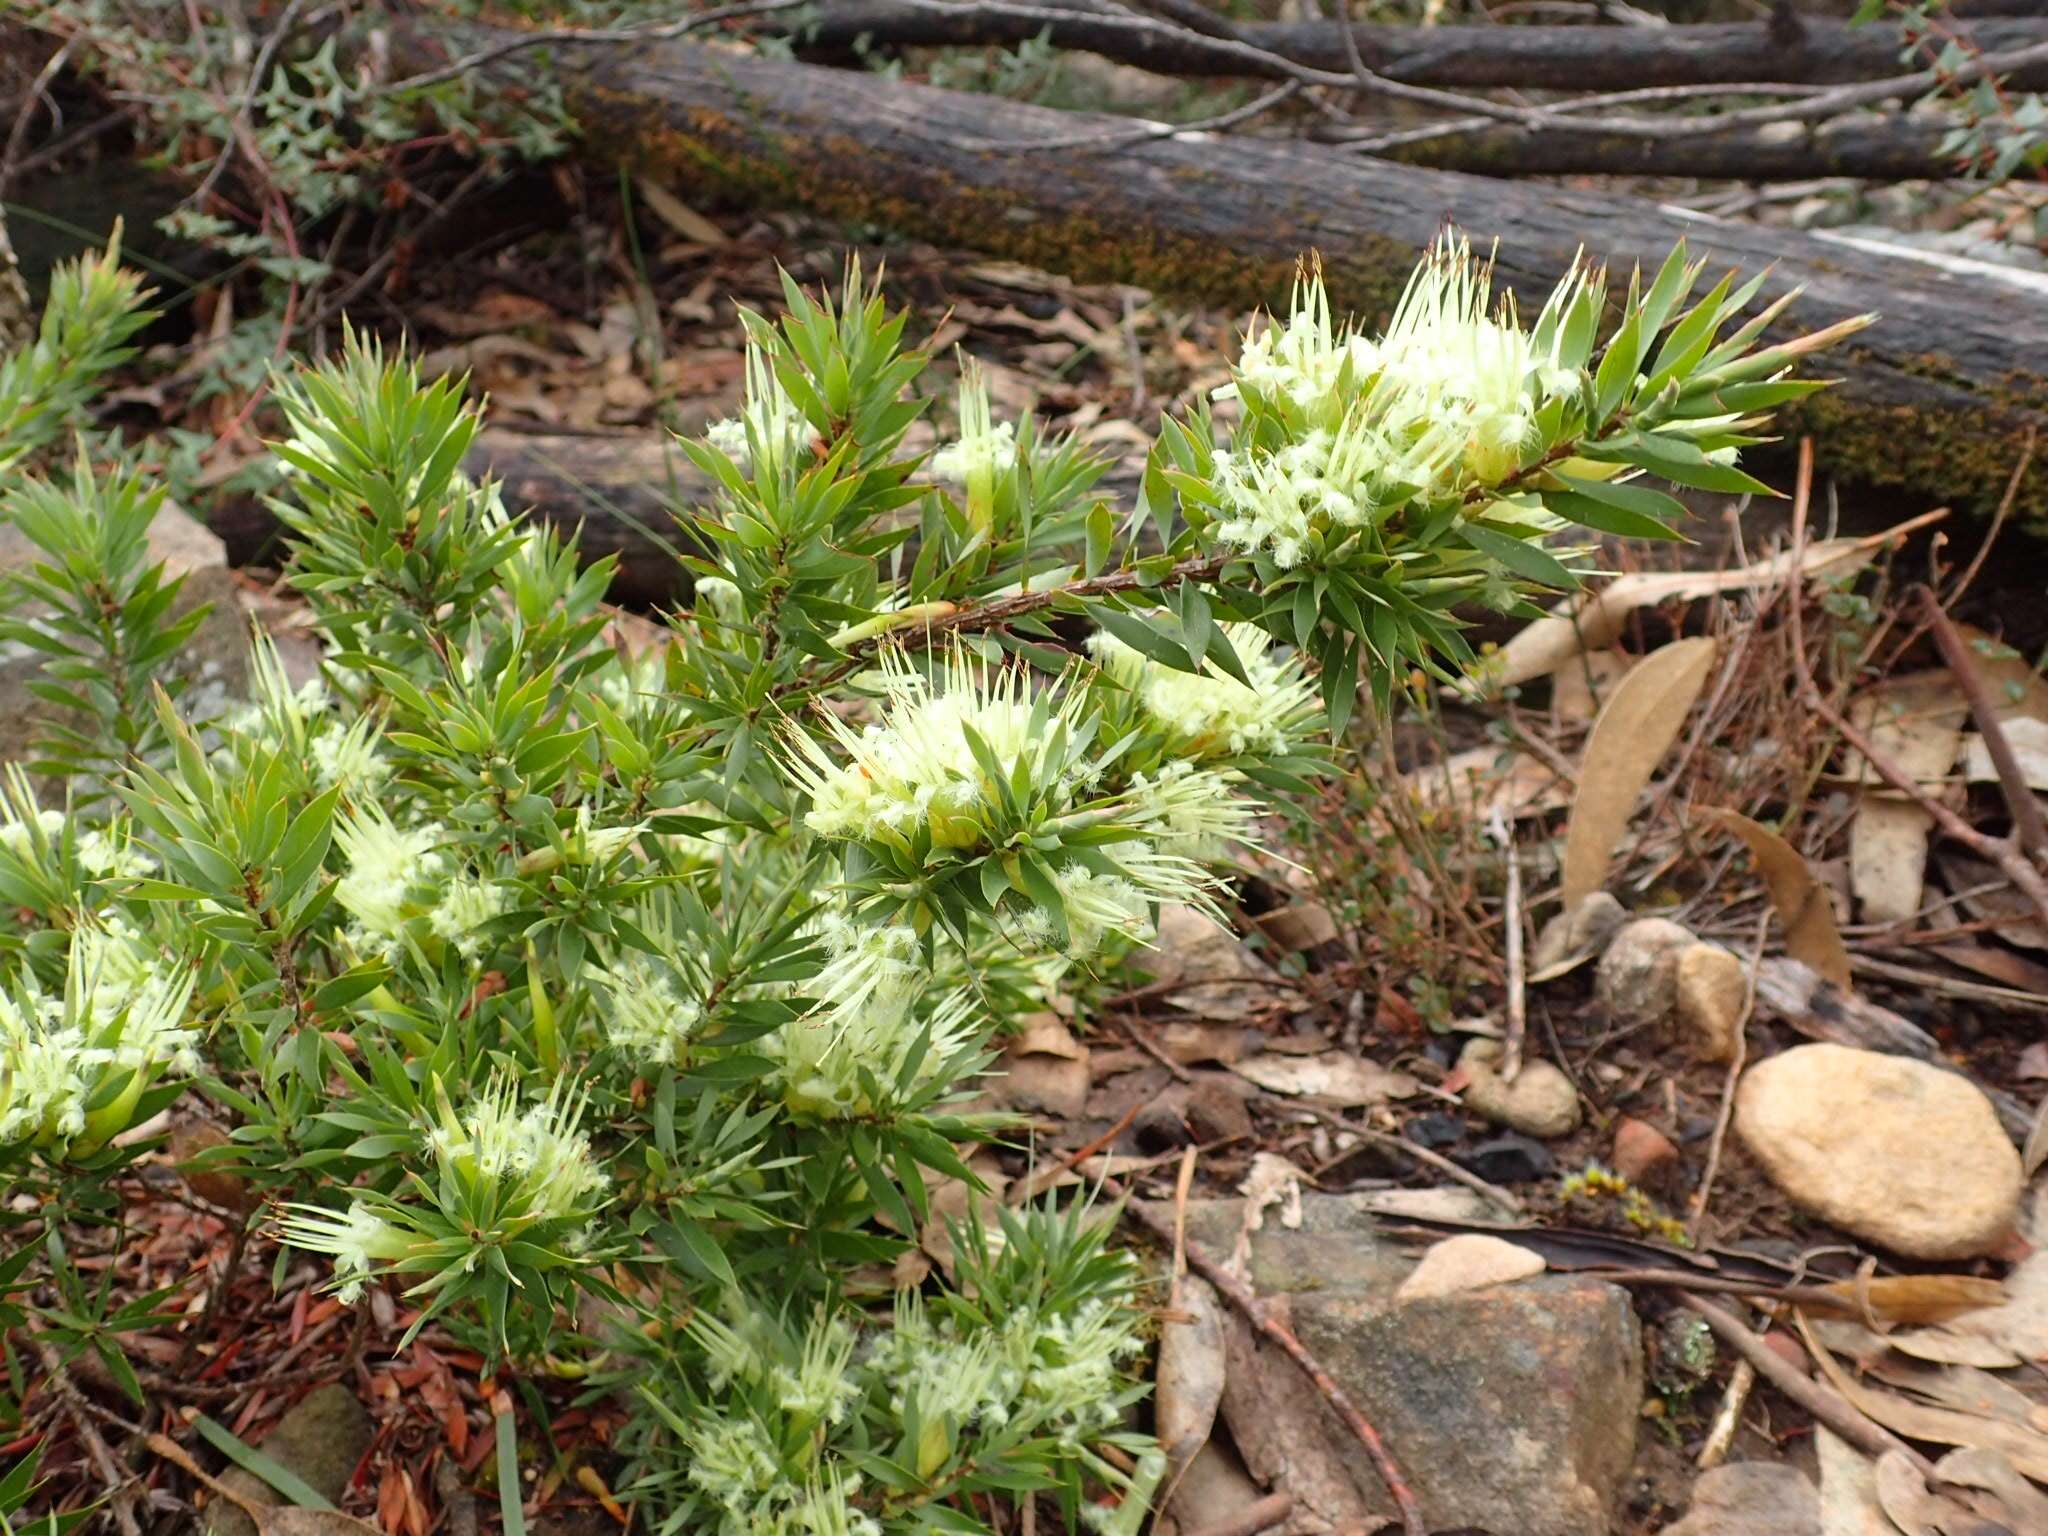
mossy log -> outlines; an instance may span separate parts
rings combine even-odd
[[[582,153],[674,180],[694,195],[801,206],[861,228],[878,226],[1021,260],[1079,277],[1125,281],[1237,307],[1284,301],[1301,252],[1320,251],[1335,303],[1374,318],[1388,313],[1419,251],[1451,220],[1498,248],[1497,277],[1532,308],[1584,250],[1615,268],[1654,267],[1681,236],[1715,266],[1768,272],[1762,297],[1803,288],[1784,324],[1811,329],[1871,309],[1885,318],[1827,361],[1844,381],[1787,416],[1789,430],[1814,433],[1825,465],[1849,480],[1904,486],[1964,505],[1994,499],[2012,474],[2029,434],[2048,426],[2048,278],[1899,247],[1713,219],[1639,199],[1358,159],[1310,145],[1193,133],[1153,133],[1129,119],[1057,111],[679,42],[562,51],[551,66],[582,126]],[[475,53],[517,36],[494,28],[419,24],[395,41],[419,65]],[[2048,453],[2040,454],[2021,493],[2024,515],[2048,520]],[[510,89],[537,60],[523,52],[481,66]]]
[[[1456,88],[1510,87],[1579,91],[1755,82],[1837,84],[1886,78],[1902,73],[1899,27],[1800,17],[1782,6],[1768,21],[1674,26],[1354,25],[1361,59],[1375,72],[1404,83]],[[862,47],[1015,45],[1045,32],[1057,47],[1088,51],[1162,74],[1217,76],[1281,76],[1280,66],[1229,57],[1190,41],[1185,28],[1138,29],[1089,0],[1033,0],[1030,11],[1072,13],[1048,21],[1037,15],[992,14],[970,3],[937,9],[889,0],[842,0],[795,21],[769,20],[800,52],[815,58],[846,58]],[[1319,69],[1347,72],[1352,66],[1338,21],[1238,23],[1233,35],[1285,60]],[[1985,52],[2003,52],[2048,41],[2048,20],[2037,15],[1961,23],[1957,32]],[[2048,87],[2048,63],[2017,72],[2009,83],[2016,90]]]

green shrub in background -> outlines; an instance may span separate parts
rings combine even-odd
[[[14,770],[0,827],[0,1206],[0,1322],[63,1359],[89,1351],[140,1393],[115,1334],[157,1322],[165,1296],[112,1297],[75,1260],[123,1241],[115,1173],[157,1142],[118,1138],[174,1103],[230,1129],[206,1160],[248,1181],[256,1226],[327,1259],[344,1298],[384,1286],[510,1371],[561,1377],[630,1401],[628,1493],[656,1529],[810,1533],[980,1531],[986,1502],[1047,1491],[1070,1519],[1134,1531],[1160,1463],[1129,1415],[1146,1315],[1140,1273],[1086,1202],[1031,1204],[959,1225],[953,1274],[899,1293],[889,1270],[1000,1117],[962,1107],[1004,1026],[1143,948],[1162,902],[1215,910],[1266,813],[1333,765],[1320,735],[1411,669],[1464,666],[1457,609],[1574,583],[1581,529],[1660,537],[1676,504],[1637,473],[1730,492],[1758,488],[1733,462],[1769,408],[1812,387],[1785,374],[1826,336],[1761,350],[1750,285],[1699,286],[1682,253],[1626,295],[1603,347],[1601,274],[1575,276],[1525,328],[1457,240],[1428,257],[1384,337],[1339,325],[1310,272],[1288,316],[1249,340],[1219,419],[1168,420],[1124,526],[1093,489],[1104,466],[1028,422],[995,422],[972,369],[961,380],[960,432],[929,460],[904,449],[924,359],[855,268],[836,297],[789,290],[781,319],[750,315],[745,408],[689,450],[718,489],[687,521],[695,597],[647,656],[614,652],[599,601],[611,573],[459,471],[478,422],[459,382],[427,384],[368,340],[277,382],[289,434],[275,445],[290,566],[326,649],[319,676],[297,682],[259,638],[253,699],[221,719],[189,719],[154,681],[179,633],[140,539],[164,492],[107,444],[66,456],[58,439],[134,325],[135,285],[108,259],[66,275],[33,353],[0,369],[0,454],[20,464],[3,509],[43,558],[15,580],[8,634],[46,654],[47,697],[67,710],[30,777]],[[517,1448],[501,1437],[500,1485],[517,1500]]]

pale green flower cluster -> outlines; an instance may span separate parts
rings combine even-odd
[[[996,476],[1015,464],[1017,449],[1013,424],[993,422],[986,378],[978,362],[963,357],[957,391],[958,433],[955,441],[937,451],[930,462],[933,476],[963,488],[970,526],[986,530],[993,516]]]
[[[1248,338],[1231,382],[1216,394],[1273,409],[1290,427],[1283,443],[1252,443],[1216,454],[1211,485],[1222,502],[1215,537],[1248,551],[1265,551],[1282,568],[1298,565],[1327,530],[1364,528],[1416,495],[1434,503],[1480,496],[1520,470],[1536,442],[1538,413],[1548,404],[1584,388],[1584,373],[1560,365],[1555,321],[1577,301],[1586,279],[1577,271],[1555,289],[1534,332],[1521,328],[1511,301],[1492,304],[1490,265],[1476,261],[1462,236],[1441,240],[1414,274],[1387,330],[1376,342],[1351,326],[1335,326],[1319,273],[1298,285],[1288,322]],[[1554,338],[1540,350],[1533,336]]]
[[[477,1244],[465,1257],[469,1268],[482,1260],[483,1245],[511,1241],[542,1224],[578,1223],[560,1240],[572,1246],[585,1240],[588,1219],[608,1181],[593,1156],[586,1136],[577,1127],[584,1103],[558,1084],[546,1101],[524,1103],[515,1082],[498,1079],[457,1110],[437,1079],[433,1086],[438,1108],[423,1137],[439,1175],[438,1188],[456,1190],[463,1222]],[[423,1247],[422,1239],[396,1218],[403,1208],[357,1198],[342,1212],[302,1204],[289,1207],[279,1230],[287,1244],[331,1256],[338,1295],[353,1302],[379,1267],[411,1258]]]
[[[309,766],[313,782],[322,789],[338,786],[357,793],[374,792],[390,775],[390,764],[379,752],[379,736],[374,718],[364,713],[345,723],[335,709],[335,702],[319,675],[309,678],[294,690],[272,639],[259,630],[253,634],[250,648],[251,700],[225,722],[229,730],[268,751],[286,753]]]
[[[1014,1310],[988,1327],[964,1331],[949,1313],[936,1319],[915,1292],[898,1300],[893,1328],[879,1337],[864,1364],[899,1418],[915,1417],[923,1427],[919,1444],[913,1448],[920,1475],[929,1476],[949,1459],[963,1431],[1022,1428],[1079,1447],[1116,1426],[1123,1363],[1142,1348],[1136,1311],[1096,1297],[1069,1311]]]
[[[430,904],[423,894],[447,868],[447,858],[437,850],[448,840],[446,830],[435,822],[401,829],[374,800],[336,817],[333,832],[348,867],[335,886],[335,901],[354,918],[357,932],[369,948],[394,953],[404,936],[408,920]]]
[[[1107,935],[1149,933],[1147,909],[1158,902],[1204,903],[1216,877],[1182,850],[1193,833],[1208,841],[1242,836],[1250,812],[1223,774],[1202,774],[1139,785],[1117,795],[1100,794],[1088,692],[1065,679],[1038,693],[1019,669],[992,669],[958,650],[947,655],[933,683],[892,648],[880,653],[884,699],[878,718],[859,729],[833,714],[824,723],[844,762],[804,732],[791,732],[790,772],[812,803],[804,824],[822,837],[880,845],[906,856],[920,846],[969,854],[993,851],[1048,826],[1122,827],[1127,835],[1092,848],[1088,858],[1058,856],[1048,873],[1063,910],[1055,917],[1042,904],[1021,919],[1023,936],[1040,943],[1053,938],[1063,917],[1075,955],[1089,954]]]
[[[426,930],[471,960],[483,951],[483,928],[510,908],[511,889],[489,877],[466,871],[451,872],[452,859],[443,849],[450,835],[438,822],[401,827],[373,800],[335,817],[334,835],[348,867],[335,886],[335,901],[352,917],[351,937],[360,949],[388,957],[399,953],[414,919],[424,919]]]
[[[1220,627],[1243,666],[1245,682],[1214,668],[1195,674],[1150,659],[1104,630],[1087,641],[1092,656],[1116,681],[1135,693],[1151,722],[1178,756],[1197,761],[1244,756],[1282,756],[1307,740],[1319,724],[1316,685],[1305,674],[1298,654],[1276,655],[1271,635],[1254,625],[1230,622]]]
[[[862,928],[835,911],[820,921],[821,936],[831,957],[821,973],[804,988],[816,999],[815,1008],[766,1037],[759,1048],[777,1062],[775,1077],[791,1110],[828,1120],[871,1115],[886,1107],[875,1103],[862,1075],[885,1088],[913,1091],[932,1080],[949,1059],[975,1042],[986,1021],[972,997],[963,991],[942,992],[936,1004],[922,1008],[930,980],[916,934],[906,925]],[[899,1083],[913,1048],[928,1034],[927,1048],[908,1085]]]
[[[608,999],[603,1024],[610,1044],[640,1064],[666,1068],[686,1061],[690,1043],[705,1021],[699,1002],[684,995],[669,970],[638,951],[623,951],[602,968],[590,968],[588,978]]]
[[[187,1016],[194,982],[190,966],[165,954],[116,913],[84,921],[72,939],[63,996],[48,996],[25,965],[0,994],[0,1145],[31,1139],[45,1145],[82,1138],[85,1152],[125,1128],[143,1089],[166,1073],[190,1075],[199,1071],[198,1038]],[[89,1106],[116,1074],[125,1086],[96,1110]]]
[[[826,838],[904,843],[923,830],[935,847],[966,849],[981,845],[1003,807],[1003,794],[978,761],[970,736],[979,740],[998,764],[1022,766],[1035,793],[1053,800],[1074,801],[1094,771],[1084,756],[1064,750],[1080,725],[1081,696],[1065,689],[1049,711],[1040,708],[1022,672],[990,669],[960,651],[949,654],[936,687],[896,649],[884,649],[879,658],[885,698],[881,718],[857,730],[837,715],[825,716],[825,727],[849,760],[840,764],[808,734],[792,732],[791,770],[812,802],[804,825]]]

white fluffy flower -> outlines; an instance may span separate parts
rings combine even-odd
[[[1169,740],[1175,753],[1199,761],[1244,755],[1282,756],[1304,739],[1316,721],[1316,686],[1306,677],[1297,655],[1275,656],[1271,636],[1255,625],[1231,623],[1221,629],[1243,666],[1245,683],[1213,667],[1197,675],[1153,661],[1105,631],[1092,636],[1087,644],[1095,659],[1116,681],[1136,694],[1150,719]]]
[[[76,856],[79,868],[88,875],[103,879],[122,879],[149,875],[158,868],[156,858],[134,845],[124,823],[112,823],[105,827],[94,827],[81,834],[76,842]]]
[[[590,1196],[608,1181],[591,1156],[587,1137],[576,1128],[584,1103],[558,1083],[548,1099],[538,1104],[523,1103],[515,1083],[499,1080],[472,1097],[458,1111],[437,1084],[438,1116],[428,1133],[428,1144],[444,1171],[476,1186],[510,1186],[526,1195],[526,1209],[513,1215],[526,1220],[557,1220],[576,1214]]]
[[[612,959],[605,970],[592,970],[588,975],[608,998],[604,1029],[611,1044],[644,1065],[665,1067],[676,1065],[686,1060],[690,1041],[703,1024],[703,1012],[696,1000],[684,997],[668,971],[636,951],[624,951]]]
[[[392,944],[402,935],[416,888],[434,879],[445,868],[446,858],[435,850],[447,838],[443,828],[433,823],[401,829],[373,801],[335,819],[335,837],[348,864],[348,872],[336,883],[335,898],[371,936]]]
[[[414,1242],[405,1232],[360,1202],[353,1202],[344,1214],[308,1205],[292,1205],[280,1226],[280,1236],[291,1246],[332,1256],[338,1296],[345,1303],[354,1303],[377,1265],[406,1257]]]
[[[1071,797],[1082,781],[1081,766],[1053,748],[1070,740],[1078,719],[1078,690],[1068,691],[1055,703],[1033,695],[1020,672],[987,668],[959,651],[949,655],[936,689],[893,648],[880,654],[888,697],[879,721],[858,731],[835,715],[826,716],[826,728],[849,760],[840,764],[806,733],[791,732],[790,770],[812,803],[804,824],[820,837],[905,842],[922,828],[934,847],[971,848],[984,841],[991,813],[1002,803],[1002,789],[991,779],[969,740],[976,737],[1006,776],[1022,762],[1034,793]]]
[[[958,418],[956,441],[935,453],[930,466],[934,476],[964,488],[969,522],[977,529],[987,529],[993,513],[996,475],[1014,464],[1016,453],[1013,425],[993,422],[985,376],[978,362],[963,357],[957,390]]]
[[[1367,527],[1418,490],[1431,500],[1477,498],[1515,474],[1535,444],[1537,416],[1546,405],[1583,387],[1583,374],[1559,365],[1560,319],[1578,300],[1586,279],[1575,271],[1553,293],[1535,330],[1524,331],[1509,300],[1493,306],[1490,265],[1476,261],[1462,236],[1442,239],[1415,272],[1385,334],[1377,342],[1333,323],[1320,274],[1309,274],[1297,287],[1290,319],[1248,338],[1230,384],[1217,392],[1278,411],[1290,432],[1284,443],[1217,454],[1211,479],[1221,506],[1213,536],[1291,568],[1314,556],[1326,533]],[[1536,334],[1551,335],[1550,348],[1538,351]]]
[[[429,926],[436,935],[454,946],[463,956],[473,958],[480,952],[483,941],[479,930],[508,909],[510,896],[506,886],[491,880],[463,874],[448,883],[437,903],[428,915]]]
[[[0,847],[24,860],[32,859],[37,832],[45,843],[54,844],[61,840],[66,824],[63,812],[51,809],[37,810],[32,819],[22,816],[14,806],[8,805],[0,816]]]
[[[823,1118],[858,1116],[879,1111],[864,1079],[894,1089],[920,1039],[926,1039],[925,1050],[906,1087],[912,1091],[931,1081],[945,1062],[975,1040],[986,1021],[970,995],[952,991],[921,1012],[918,1006],[930,981],[916,936],[906,926],[862,927],[828,918],[823,935],[833,957],[807,988],[816,1000],[815,1008],[764,1038],[761,1048],[778,1062],[777,1075],[791,1109]]]

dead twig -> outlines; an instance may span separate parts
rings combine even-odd
[[[1725,1460],[1756,1380],[1756,1370],[1746,1358],[1737,1362],[1695,1464],[1704,1470],[1718,1466]]]
[[[1143,1105],[1142,1101],[1134,1104],[1119,1121],[1103,1134],[1044,1168],[1035,1170],[1011,1188],[1005,1198],[1005,1203],[1015,1205],[1034,1198],[1083,1161],[1108,1147],[1132,1124]]]
[[[1945,601],[1952,608],[1970,587],[1988,556],[2001,531],[2013,512],[2019,492],[2035,455],[2037,444],[2037,431],[2030,425],[2025,434],[2018,459],[1989,527],[1970,562],[1949,590]]]
[[[1335,1129],[1358,1138],[1364,1143],[1399,1152],[1459,1183],[1516,1216],[1525,1213],[1524,1203],[1511,1192],[1491,1183],[1429,1148],[1423,1147],[1402,1137],[1344,1120],[1341,1116],[1315,1106],[1269,1093],[1257,1095],[1263,1101],[1278,1108],[1310,1116]]]
[[[1931,1474],[1931,1465],[1903,1441],[1867,1417],[1831,1388],[1797,1370],[1727,1309],[1683,1289],[1676,1294],[1680,1304],[1702,1318],[1716,1334],[1777,1389],[1850,1444],[1874,1458],[1895,1450],[1909,1457],[1915,1466]]]
[[[1737,1020],[1732,1055],[1724,1080],[1720,1103],[1699,1188],[1694,1198],[1690,1234],[1696,1241],[1707,1211],[1731,1119],[1736,1087],[1747,1058],[1747,1032],[1755,1007],[1762,956],[1772,917],[1772,909],[1767,903],[1759,916],[1755,936],[1747,959],[1744,998]]]
[[[1970,648],[1944,610],[1932,588],[1922,584],[1915,591],[1925,621],[1948,668],[1966,698],[2012,816],[2014,833],[2021,848],[2037,858],[2048,855],[2048,826],[2006,735],[1996,701],[1992,698]]]
[[[113,1417],[90,1402],[71,1381],[66,1367],[54,1346],[38,1343],[37,1350],[45,1369],[45,1382],[74,1426],[109,1496],[112,1515],[122,1536],[141,1536],[141,1527],[136,1515],[135,1474],[121,1462],[98,1429],[97,1419]],[[114,1419],[132,1432],[135,1427]]]
[[[1182,1250],[1189,1266],[1208,1280],[1259,1332],[1289,1356],[1364,1447],[1397,1510],[1405,1536],[1428,1536],[1414,1492],[1375,1427],[1287,1326],[1274,1316],[1248,1285],[1195,1240],[1182,1237]],[[1104,1180],[1105,1193],[1124,1202],[1124,1211],[1169,1246],[1177,1242],[1175,1224],[1140,1202],[1125,1199],[1127,1191],[1114,1181]]]
[[[1527,1020],[1527,981],[1523,939],[1522,885],[1519,856],[1513,830],[1497,805],[1489,830],[1502,849],[1506,868],[1503,915],[1507,985],[1505,1034],[1499,1075],[1504,1082],[1512,1082],[1520,1073]]]

